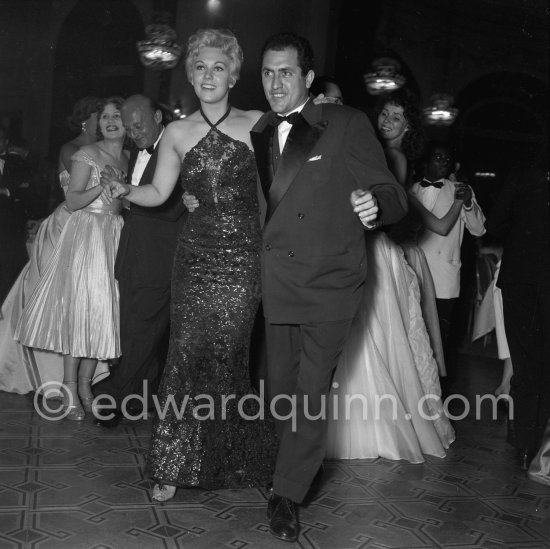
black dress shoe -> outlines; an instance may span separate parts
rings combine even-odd
[[[116,427],[120,422],[123,418],[123,414],[118,410],[112,411],[113,417],[110,419],[102,419],[94,416],[94,424],[101,427],[110,429]],[[109,413],[105,415],[110,415]]]
[[[268,504],[267,518],[270,520],[270,532],[277,538],[285,541],[294,542],[298,538],[299,526],[297,512],[297,504],[289,499],[272,493],[269,499]]]

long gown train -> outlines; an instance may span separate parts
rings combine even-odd
[[[354,320],[334,378],[333,389],[329,399],[332,408],[330,413],[327,457],[339,459],[372,458],[404,459],[414,463],[424,462],[423,454],[444,457],[445,451],[454,440],[454,432],[443,410],[437,367],[420,307],[420,289],[416,275],[406,262],[402,249],[383,234],[368,236],[367,252],[368,264],[368,276],[359,310]]]

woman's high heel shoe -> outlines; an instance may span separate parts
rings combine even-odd
[[[85,412],[77,396],[75,397],[77,386],[76,382],[65,382],[68,391],[64,391],[62,398],[62,404],[65,411],[64,418],[74,421],[81,421],[85,419]]]
[[[84,409],[86,413],[93,413],[93,405],[94,397],[91,388],[91,379],[85,377],[79,376],[78,381],[78,392],[81,404]]]
[[[152,497],[153,501],[160,502],[165,502],[173,498],[176,491],[176,487],[174,486],[159,484],[155,484],[153,490]]]
[[[90,413],[92,413],[94,408],[93,405],[94,397],[80,397],[80,401],[85,412]]]

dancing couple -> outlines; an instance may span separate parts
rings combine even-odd
[[[326,423],[306,418],[304,403],[307,397],[311,416],[321,407],[358,304],[367,273],[364,228],[396,222],[407,210],[406,194],[387,169],[383,152],[364,113],[337,105],[314,105],[308,93],[314,76],[312,48],[306,40],[289,32],[269,38],[262,51],[262,81],[271,112],[243,111],[229,105],[229,92],[237,80],[243,54],[231,32],[206,29],[189,38],[186,72],[200,102],[200,110],[168,126],[160,143],[159,158],[152,184],[133,188],[113,178],[105,183],[116,197],[124,196],[132,203],[150,207],[163,203],[181,177],[183,188],[198,198],[200,205],[180,234],[174,263],[170,349],[160,392],[161,406],[170,395],[237,394],[250,391],[247,357],[252,323],[261,294],[263,302],[267,337],[269,397],[297,395],[296,418],[277,422],[278,450],[268,511],[271,532],[280,539],[296,540],[299,528],[296,508],[303,501],[325,455]],[[177,486],[226,487],[263,483],[271,474],[276,440],[268,421],[246,421],[234,410],[231,420],[205,422],[189,414],[179,418],[170,415],[155,422],[148,467],[156,482],[154,496],[158,501],[171,498]],[[263,232],[258,222],[258,201],[263,215]],[[257,194],[256,169],[262,182]],[[284,417],[285,406],[277,406],[277,412]]]

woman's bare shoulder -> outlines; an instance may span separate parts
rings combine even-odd
[[[384,150],[386,157],[395,161],[402,160],[406,161],[406,157],[404,153],[399,149],[394,147],[388,147],[384,149]]]
[[[234,108],[235,116],[240,118],[244,121],[252,126],[259,120],[264,113],[258,110],[243,110]]]

